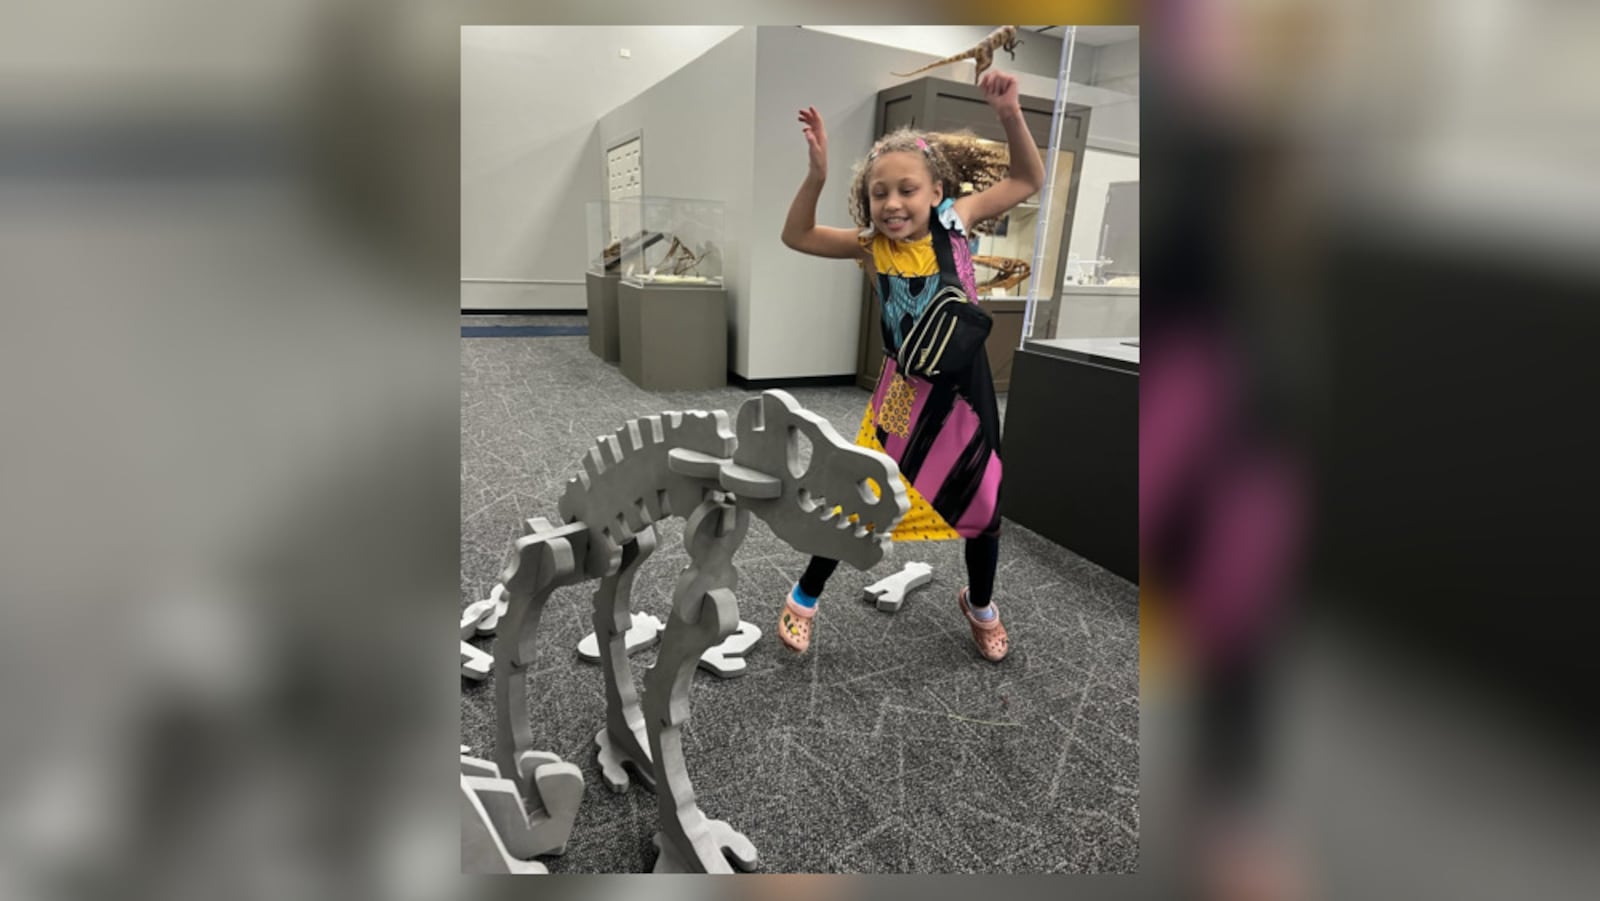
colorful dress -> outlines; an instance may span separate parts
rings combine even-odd
[[[941,271],[958,279],[970,299],[977,297],[965,227],[953,210],[952,200],[944,200],[930,218],[930,235],[919,241],[903,242],[865,231],[859,240],[871,254],[882,308],[881,328],[885,357],[876,389],[864,414],[855,443],[887,454],[898,463],[912,506],[893,533],[894,540],[938,540],[973,537],[998,532],[1001,469],[998,407],[986,354],[979,353],[963,383],[940,386],[918,377],[901,375],[894,358],[901,342],[939,288]]]

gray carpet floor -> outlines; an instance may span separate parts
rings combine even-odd
[[[728,821],[756,844],[762,872],[953,873],[1134,872],[1139,852],[1138,587],[1009,521],[1003,529],[995,598],[1011,637],[1011,655],[998,665],[980,658],[954,600],[965,579],[960,542],[902,544],[870,575],[841,564],[821,601],[811,650],[794,656],[772,634],[782,599],[806,561],[754,517],[736,561],[741,617],[764,630],[743,676],[725,681],[697,672],[684,746],[699,805],[707,815]],[[733,387],[707,392],[651,394],[589,352],[587,337],[463,338],[461,362],[461,606],[489,595],[521,521],[537,515],[557,522],[557,500],[593,441],[630,419],[669,410],[735,410],[752,392]],[[540,859],[554,872],[616,873],[648,871],[654,863],[655,799],[639,788],[613,795],[600,777],[592,738],[605,721],[601,673],[574,653],[590,629],[592,584],[558,590],[547,606],[529,679],[537,745],[582,768],[586,794],[565,855]],[[673,579],[686,562],[680,519],[658,527],[658,546],[635,585],[634,609],[667,618]],[[462,680],[461,741],[479,757],[493,756],[493,683]],[[914,559],[933,564],[933,582],[911,593],[901,611],[883,614],[861,598],[863,587]],[[796,399],[851,438],[868,395],[854,387],[790,388]],[[463,324],[572,324],[581,316],[463,317]],[[653,649],[633,657],[636,678],[655,660]]]

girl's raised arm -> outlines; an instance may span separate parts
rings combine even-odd
[[[956,212],[968,227],[987,219],[999,217],[1043,188],[1046,173],[1040,154],[1023,118],[1018,97],[1018,83],[1016,77],[994,70],[984,74],[979,84],[984,93],[986,102],[996,111],[1007,137],[1010,160],[1008,175],[984,191],[959,198],[955,201]]]
[[[848,259],[862,257],[863,252],[857,240],[857,230],[818,226],[815,222],[816,205],[826,180],[827,164],[827,139],[821,115],[812,107],[799,111],[799,119],[805,126],[803,132],[807,141],[809,154],[808,172],[792,203],[782,230],[781,239],[786,246],[801,252],[822,257]]]

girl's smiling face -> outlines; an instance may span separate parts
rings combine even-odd
[[[931,209],[943,200],[943,185],[934,179],[925,160],[919,153],[898,151],[883,154],[873,162],[867,178],[867,190],[871,220],[876,229],[892,239],[904,241],[919,240],[928,234]]]

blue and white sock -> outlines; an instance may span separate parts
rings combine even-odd
[[[818,598],[805,593],[797,583],[792,589],[790,597],[800,606],[809,609],[814,609],[816,605]]]
[[[969,593],[966,597],[966,604],[975,619],[986,622],[995,619],[995,610],[992,601],[988,604],[980,606],[972,604]]]

